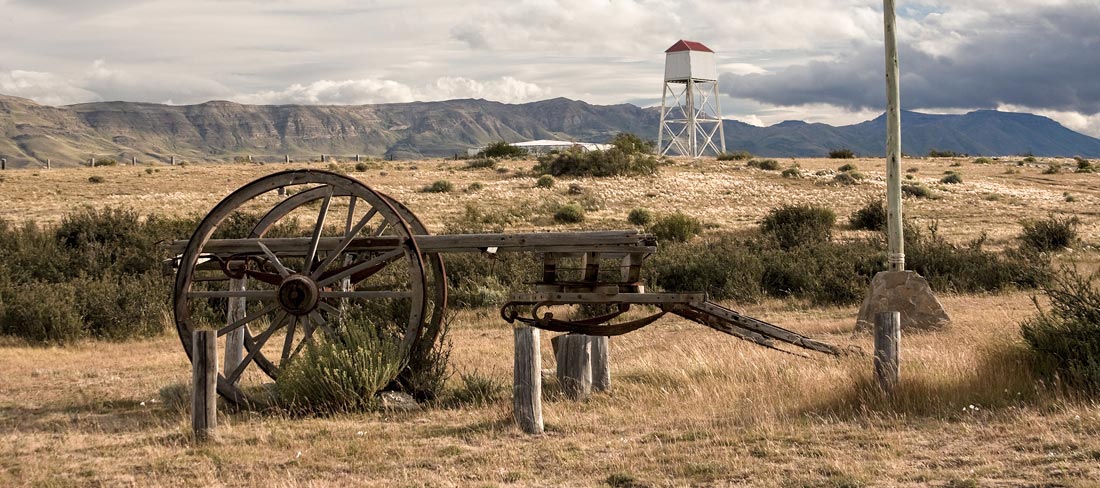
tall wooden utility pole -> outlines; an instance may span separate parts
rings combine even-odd
[[[887,146],[886,151],[887,197],[889,264],[889,271],[904,271],[905,265],[900,179],[901,129],[899,82],[899,67],[896,35],[895,0],[884,0],[885,62],[887,97]]]

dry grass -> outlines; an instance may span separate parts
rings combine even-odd
[[[266,413],[222,412],[219,444],[195,446],[189,441],[187,411],[165,403],[160,389],[189,380],[189,367],[173,332],[152,340],[122,344],[97,342],[61,349],[0,343],[0,486],[237,485],[268,486],[735,486],[1016,486],[1040,483],[1090,487],[1100,476],[1100,411],[1089,401],[1063,397],[1042,386],[1022,361],[1016,323],[1034,311],[1026,294],[941,297],[956,321],[951,330],[903,337],[903,386],[895,400],[883,399],[870,383],[869,359],[803,359],[759,348],[679,319],[669,319],[612,341],[613,391],[579,404],[563,400],[550,379],[544,408],[548,434],[534,438],[521,434],[510,422],[510,397],[480,408],[435,409],[412,415],[367,414],[301,419]],[[731,229],[752,225],[767,209],[784,202],[826,203],[843,216],[883,189],[882,174],[871,160],[854,161],[869,182],[849,187],[828,186],[829,174],[795,181],[737,164],[681,161],[650,180],[605,179],[579,181],[603,208],[588,212],[587,228],[625,227],[628,210],[642,206],[661,212],[689,209],[708,223]],[[140,167],[98,168],[107,182],[88,185],[89,169],[6,172],[0,187],[0,217],[51,221],[78,205],[129,205],[143,212],[178,214],[203,213],[237,186],[284,165],[190,165],[148,174]],[[1040,175],[1041,167],[1023,167],[1021,174],[1003,175],[1006,164],[963,165],[966,183],[937,190],[942,200],[908,200],[906,209],[921,218],[939,217],[942,233],[968,239],[986,231],[1002,245],[1019,232],[1019,218],[1074,211],[1082,218],[1082,239],[1096,244],[1100,223],[1093,209],[1100,200],[1099,175]],[[462,214],[465,202],[510,207],[520,201],[567,201],[568,179],[551,189],[534,189],[534,177],[459,169],[461,162],[386,163],[385,169],[351,174],[409,204],[434,231]],[[490,310],[461,312],[455,319],[453,364],[459,372],[475,371],[510,384],[511,330]],[[872,348],[867,337],[851,337],[855,308],[806,308],[791,302],[769,301],[747,307],[747,312],[834,343]],[[953,161],[940,159],[907,161],[930,187]],[[424,194],[419,187],[444,178],[461,188],[480,180],[487,188],[473,193]],[[805,173],[836,168],[834,160],[799,160]],[[544,341],[544,367],[553,367],[548,341]],[[511,169],[528,169],[530,162],[509,162]],[[537,226],[529,222],[509,226],[515,230]],[[982,198],[992,191],[1005,197],[997,200]],[[1065,203],[1064,190],[1079,197]]]

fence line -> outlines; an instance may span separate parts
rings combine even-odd
[[[355,162],[389,160],[394,160],[393,154],[389,154],[380,157],[361,154],[344,155],[322,154],[296,155],[290,154],[268,155],[249,154],[242,156],[235,156],[188,159],[182,156],[161,156],[144,159],[138,156],[126,154],[115,156],[89,156],[89,159],[74,162],[77,167],[157,165],[171,165],[187,163],[261,163],[265,164],[288,163],[314,163]],[[51,158],[36,159],[26,158],[2,157],[0,161],[0,170],[19,169],[49,169],[60,164],[65,165],[64,161]]]

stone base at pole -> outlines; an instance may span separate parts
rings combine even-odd
[[[950,325],[950,318],[946,311],[931,290],[926,280],[914,271],[884,271],[876,274],[871,283],[871,288],[860,309],[856,325],[856,331],[868,331],[873,328],[875,314],[882,312],[895,311],[900,313],[901,330],[933,330],[942,329]]]

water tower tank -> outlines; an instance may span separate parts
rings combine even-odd
[[[680,40],[666,50],[665,81],[670,82],[686,82],[689,78],[698,81],[714,81],[718,79],[714,52],[702,43],[694,41]]]

